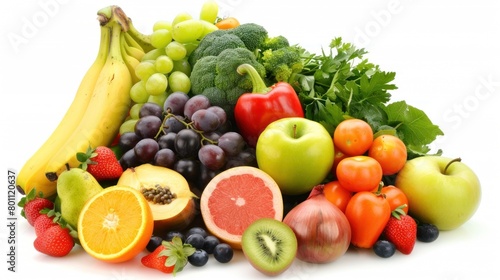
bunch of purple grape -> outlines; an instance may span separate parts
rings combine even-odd
[[[134,132],[126,132],[120,136],[119,145],[123,152],[120,162],[124,169],[146,163],[173,169],[183,175],[190,183],[202,188],[218,173],[229,168],[242,165],[249,166],[256,166],[255,152],[253,148],[249,147],[239,133],[233,130],[224,110],[217,106],[212,106],[206,96],[202,95],[189,96],[181,92],[173,92],[165,100],[163,108],[158,104],[150,102],[143,104],[139,112],[139,118],[135,125]]]

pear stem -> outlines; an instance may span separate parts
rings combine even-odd
[[[452,163],[457,162],[461,162],[461,158],[459,157],[460,158],[456,158],[452,160],[446,165],[443,173],[446,174],[448,168]]]

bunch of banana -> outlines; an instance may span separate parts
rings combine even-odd
[[[94,147],[103,145],[109,146],[117,135],[120,126],[129,112],[132,103],[129,93],[131,86],[137,78],[134,69],[145,54],[144,48],[140,44],[147,46],[147,41],[139,42],[132,36],[127,33],[129,20],[118,6],[110,6],[98,11],[101,35],[99,49],[97,57],[83,78],[72,103],[58,126],[40,148],[27,161],[18,174],[16,183],[19,189],[28,194],[33,188],[38,192],[42,192],[45,197],[56,195],[56,181],[61,172],[72,167],[77,167],[79,163],[75,155],[79,152],[85,152],[89,146]]]

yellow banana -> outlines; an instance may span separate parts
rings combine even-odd
[[[45,175],[45,167],[50,157],[58,151],[67,138],[76,128],[82,119],[90,100],[99,75],[107,59],[109,50],[111,32],[108,27],[100,27],[101,34],[98,54],[95,60],[82,79],[75,96],[67,111],[57,127],[47,139],[32,156],[28,159],[20,170],[15,184],[27,194],[34,188],[37,192],[42,192],[46,198],[56,194],[56,183],[48,180]]]
[[[50,159],[45,170],[45,174],[49,180],[55,181],[61,173],[69,167],[75,167],[80,164],[75,155],[79,152],[85,152],[89,146],[94,148],[98,146],[109,146],[119,131],[120,126],[126,117],[129,111],[132,102],[130,98],[129,91],[132,85],[132,78],[128,68],[123,59],[121,51],[121,26],[118,19],[112,19],[105,25],[110,25],[112,29],[111,34],[110,52],[107,60],[100,74],[90,102],[83,118],[78,126],[61,147]]]
[[[123,59],[125,63],[128,68],[131,75],[133,84],[134,84],[140,81],[140,78],[138,78],[135,72],[135,69],[140,62],[140,60],[135,57],[131,55],[130,56],[127,50],[129,46],[128,45],[123,36],[126,32],[122,32],[121,45],[121,50]],[[144,55],[143,51],[142,53],[142,57]]]
[[[127,33],[140,45],[145,53],[155,49],[156,48],[152,46],[151,41],[151,35],[147,35],[142,33],[137,30],[130,19],[128,19],[128,29]]]
[[[136,48],[140,50],[144,53],[146,53],[145,52],[141,45],[127,32],[123,32],[125,40],[129,46]]]

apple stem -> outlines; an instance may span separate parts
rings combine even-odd
[[[293,137],[296,138],[297,132],[297,126],[295,123],[293,126]]]
[[[460,158],[456,158],[452,160],[446,165],[444,170],[443,172],[445,175],[448,168],[452,163],[457,162],[461,162],[461,158],[459,157]]]

